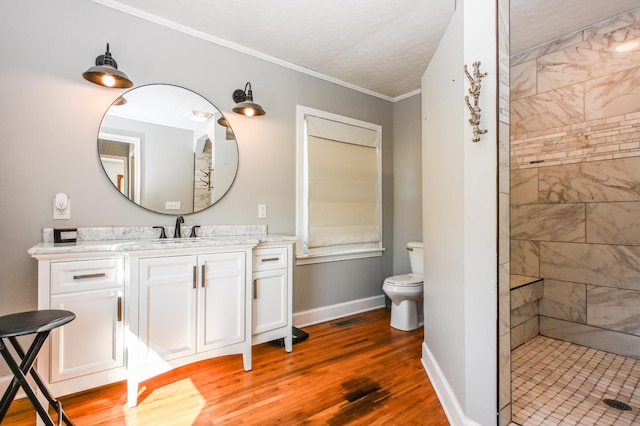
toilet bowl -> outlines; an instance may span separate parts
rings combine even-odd
[[[422,325],[423,269],[423,246],[421,242],[411,242],[407,244],[410,259],[411,273],[402,275],[398,275],[387,278],[383,284],[383,291],[392,300],[391,309],[391,319],[390,323],[391,327],[401,330],[406,331],[414,330]]]

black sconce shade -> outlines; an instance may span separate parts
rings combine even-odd
[[[236,105],[232,110],[236,113],[251,117],[252,116],[258,116],[266,114],[265,110],[259,105],[253,102],[253,96],[250,82],[247,82],[244,90],[238,89],[234,91],[233,95],[233,99]]]
[[[97,57],[95,61],[95,65],[90,68],[82,74],[85,79],[91,82],[102,86],[116,88],[128,88],[133,86],[133,83],[125,73],[117,69],[117,64],[111,55],[109,48],[108,42],[105,54]]]

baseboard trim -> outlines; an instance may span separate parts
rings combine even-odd
[[[451,425],[456,426],[481,426],[480,424],[467,418],[447,380],[425,341],[422,345],[422,363],[438,397],[439,400]]]
[[[356,300],[328,306],[300,312],[293,314],[293,324],[297,327],[303,327],[329,321],[347,316],[380,308],[385,306],[385,295],[375,296]]]

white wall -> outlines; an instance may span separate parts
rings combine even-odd
[[[464,104],[460,101],[465,89],[460,71],[463,63],[462,50],[462,12],[457,10],[422,80],[423,146],[423,169],[422,173],[423,197],[424,284],[425,342],[432,356],[439,365],[447,384],[455,394],[460,404],[464,404],[465,373],[464,368],[464,228],[464,151],[463,146],[464,128],[460,121],[464,114]]]
[[[0,314],[36,308],[36,261],[28,256],[27,249],[41,240],[41,228],[54,226],[173,225],[176,217],[146,211],[130,203],[115,190],[103,172],[96,149],[98,128],[105,110],[124,91],[100,87],[84,80],[81,75],[105,49],[107,41],[118,64],[137,84],[164,83],[179,85],[200,93],[225,113],[235,132],[239,146],[239,168],[237,178],[228,194],[213,207],[185,218],[186,224],[268,224],[272,233],[295,234],[295,107],[299,104],[378,124],[383,127],[383,243],[388,252],[379,258],[298,267],[294,272],[294,312],[384,295],[381,288],[384,278],[392,274],[393,242],[393,155],[386,155],[393,150],[393,103],[216,45],[203,39],[84,0],[24,0],[0,2],[0,141],[3,151],[0,161],[0,179],[5,202],[1,203],[0,266],[3,276],[0,286]],[[247,81],[251,81],[255,100],[267,110],[267,116],[250,118],[231,113],[233,90],[244,87]],[[59,191],[65,191],[72,201],[71,221],[52,221],[52,197]],[[268,204],[268,219],[257,218],[257,204]]]
[[[496,94],[497,90],[495,2],[490,0],[458,1],[458,8],[436,53],[423,77],[423,222],[425,249],[425,342],[423,346],[423,361],[452,424],[496,424],[497,400],[496,342],[497,292],[497,189],[496,184],[497,168]],[[481,108],[482,112],[481,128],[490,130],[479,143],[473,143],[468,111],[464,101],[468,85],[462,69],[466,63],[473,72],[471,64],[479,59],[482,63],[481,70],[490,74],[482,80]]]

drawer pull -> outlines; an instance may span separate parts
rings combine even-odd
[[[265,258],[260,261],[263,263],[277,261],[281,260],[280,259],[279,257],[275,257],[271,258]]]
[[[253,280],[253,299],[257,299],[258,298],[257,291],[257,280]]]
[[[206,287],[206,264],[203,264],[201,267],[201,276],[202,286],[203,288]]]
[[[118,297],[117,316],[117,321],[120,322],[122,321],[122,303],[123,299],[122,296],[120,296]]]
[[[197,266],[194,265],[193,268],[193,289],[197,289]]]
[[[88,274],[78,275],[74,275],[73,278],[75,280],[85,279],[96,278],[106,277],[106,273],[96,273],[92,274]]]

